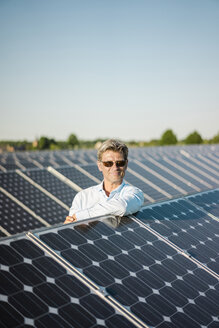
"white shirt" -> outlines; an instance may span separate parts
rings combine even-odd
[[[81,220],[99,216],[108,215],[122,216],[131,214],[136,212],[140,209],[143,204],[144,200],[143,192],[139,188],[129,185],[124,182],[117,188],[110,193],[108,198],[103,188],[103,182],[95,186],[90,187],[79,192],[74,198],[70,210],[69,214],[71,217],[74,213],[79,221]]]

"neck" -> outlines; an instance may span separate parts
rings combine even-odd
[[[109,183],[108,184],[105,180],[103,183],[103,188],[107,196],[109,197],[110,193],[117,188],[122,184],[122,182],[118,183],[113,183],[115,184]]]

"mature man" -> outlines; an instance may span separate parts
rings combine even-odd
[[[128,149],[126,145],[117,140],[109,139],[102,144],[98,151],[98,162],[97,160],[98,169],[103,173],[103,182],[100,184],[86,189],[79,192],[73,200],[71,209],[64,223],[68,223],[98,216],[106,215],[125,216],[137,212],[143,204],[144,198],[143,194],[141,190],[124,182],[123,180],[128,162]]]

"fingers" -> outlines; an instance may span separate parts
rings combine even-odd
[[[64,222],[64,224],[72,223],[73,222],[77,221],[77,219],[76,218],[71,216],[67,216]]]

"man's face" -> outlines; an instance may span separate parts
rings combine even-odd
[[[122,183],[127,167],[127,162],[129,161],[126,161],[125,165],[120,167],[115,163],[119,161],[124,161],[124,158],[122,153],[109,150],[108,150],[102,154],[102,160],[97,162],[99,170],[103,173],[103,175],[104,181],[111,184],[119,185]],[[110,162],[108,161],[113,162],[113,166],[109,167],[104,166],[103,162]]]

